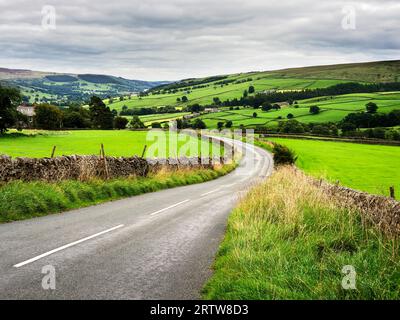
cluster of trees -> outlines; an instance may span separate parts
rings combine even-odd
[[[89,105],[88,109],[75,104],[63,109],[53,105],[45,103],[35,105],[34,127],[42,129],[53,130],[63,128],[89,128],[106,130],[115,128],[118,129],[124,129],[128,124],[128,120],[123,117],[118,117],[116,112],[105,105],[102,99],[96,96],[92,96]],[[9,127],[22,127],[28,124],[28,118],[16,110],[17,106],[21,103],[22,98],[19,90],[14,88],[0,86],[0,134],[4,133]],[[131,121],[130,126],[133,128],[144,128],[144,125],[136,114]]]
[[[287,133],[294,134],[311,133],[317,135],[338,136],[339,132],[338,127],[333,123],[310,123],[308,124],[302,123],[296,120],[290,120],[286,121],[280,121],[276,130],[277,133]]]
[[[380,113],[361,112],[355,113],[351,113],[344,117],[339,124],[343,131],[354,131],[360,128],[392,127],[400,124],[400,110],[394,110],[386,114]]]
[[[188,128],[199,129],[206,129],[207,127],[203,120],[199,119],[201,118],[197,118],[192,121],[187,119],[176,119],[177,129],[184,129]]]
[[[62,109],[62,110],[55,106],[48,104],[40,104],[35,106],[35,112],[34,123],[35,127],[48,130],[51,130],[63,128],[89,128],[106,130],[113,129],[116,124],[120,127],[124,120],[120,119],[120,117],[116,117],[116,112],[110,110],[110,108],[105,105],[102,99],[96,96],[92,96],[89,105],[89,109],[87,109],[77,105],[71,105],[70,107]]]
[[[385,128],[379,127],[377,128],[372,128],[365,130],[356,131],[350,132],[343,132],[343,136],[361,137],[368,138],[380,139],[391,140],[400,141],[400,130],[392,128]]]
[[[148,107],[136,108],[128,109],[128,107],[124,105],[121,110],[120,115],[127,116],[131,116],[136,115],[140,116],[141,115],[160,114],[167,113],[176,113],[180,111],[181,110],[178,110],[174,107],[170,106],[158,107]]]
[[[355,125],[351,125],[342,123],[337,124],[333,123],[307,123],[309,124],[302,123],[296,120],[290,120],[286,121],[280,121],[276,130],[267,130],[265,131],[288,134],[312,134],[317,135],[339,137],[337,136],[350,137],[369,138],[395,140],[400,140],[400,130],[393,128],[386,128],[380,127],[365,129],[358,129]],[[398,116],[400,116],[400,110],[397,110]],[[262,127],[258,127],[258,130],[262,130],[264,131]]]

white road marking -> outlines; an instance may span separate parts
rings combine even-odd
[[[24,261],[13,266],[16,268],[18,268],[28,264],[36,261],[50,255],[60,251],[76,245],[104,234],[113,231],[122,227],[125,227],[122,224],[115,227],[106,230],[95,234],[85,238],[79,240],[68,244],[45,253],[28,260]]]
[[[190,199],[186,199],[188,200],[185,200],[170,206],[165,208],[152,213],[149,215],[152,216],[158,214],[173,208],[178,206],[189,201],[190,201]]]
[[[220,190],[222,188],[218,188],[216,189],[215,189],[211,191],[205,193],[200,196],[203,197],[207,195],[211,194]]]

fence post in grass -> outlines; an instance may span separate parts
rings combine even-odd
[[[198,152],[198,157],[201,161],[202,153],[201,155],[202,149],[202,143],[201,134],[199,131],[197,134],[198,142],[197,142],[199,154]],[[200,142],[200,146],[199,148],[199,144]]]
[[[391,186],[390,189],[390,197],[393,199],[395,199],[395,190],[394,186]]]
[[[147,147],[147,145],[145,145],[142,152],[141,158],[144,158]]]
[[[53,158],[55,154],[56,146],[53,146],[52,153],[51,154],[51,158]]]
[[[104,149],[104,145],[102,143],[101,146],[101,151],[104,163],[104,164],[106,175],[107,180],[109,177],[109,173],[107,161]]]

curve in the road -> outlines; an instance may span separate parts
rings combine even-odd
[[[241,194],[257,181],[271,174],[273,165],[271,155],[258,147],[235,141],[236,146],[245,150],[241,163],[235,171],[219,179],[200,184],[165,190],[59,214],[18,222],[0,225],[0,299],[198,299],[201,288],[211,274],[211,266],[216,252],[224,234],[227,218]],[[44,266],[52,265],[55,270],[56,290],[46,290],[42,288]]]

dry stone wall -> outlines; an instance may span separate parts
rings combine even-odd
[[[92,178],[113,178],[127,176],[136,176],[143,177],[147,176],[149,172],[155,172],[164,167],[173,169],[186,168],[209,168],[213,167],[212,162],[215,163],[217,159],[182,158],[176,159],[148,160],[138,157],[125,158],[119,157],[108,157],[104,158],[97,156],[65,156],[53,158],[13,158],[6,156],[0,156],[0,182],[7,182],[16,180],[27,181],[41,180],[50,181],[55,181],[68,179],[85,180]],[[223,162],[222,158],[217,161]]]
[[[338,202],[345,206],[358,209],[359,211],[388,235],[396,236],[400,236],[400,202],[394,199],[382,196],[375,195],[332,184],[322,180],[318,181],[313,179],[313,183],[318,185],[329,194],[338,199]]]

